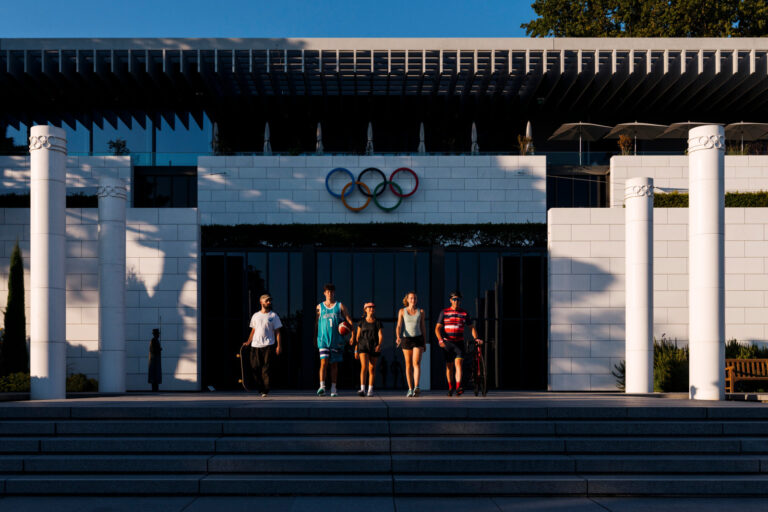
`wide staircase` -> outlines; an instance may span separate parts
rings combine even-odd
[[[314,401],[280,400],[203,403],[115,403],[0,404],[0,494],[13,495],[438,495],[704,496],[768,495],[768,405],[694,406],[683,400],[680,406],[516,406],[507,401],[466,397],[451,400],[318,399]]]

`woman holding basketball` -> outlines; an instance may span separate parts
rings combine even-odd
[[[366,396],[370,397],[374,396],[374,386],[376,365],[381,349],[383,337],[381,321],[375,318],[375,305],[372,301],[364,304],[364,317],[357,326],[354,338],[358,342],[357,350],[361,366],[360,381],[361,387],[357,394],[360,396]],[[368,387],[366,395],[366,374],[368,377]]]
[[[405,371],[408,388],[407,397],[418,397],[420,393],[419,383],[420,379],[420,366],[422,355],[425,349],[425,317],[424,310],[417,308],[417,296],[415,292],[409,292],[403,299],[404,307],[399,310],[396,329],[397,345],[402,348],[406,365]]]

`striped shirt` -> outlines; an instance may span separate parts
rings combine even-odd
[[[449,307],[442,310],[436,323],[443,325],[447,340],[452,342],[464,340],[464,329],[466,325],[472,325],[473,322],[468,312],[462,308],[454,309]]]

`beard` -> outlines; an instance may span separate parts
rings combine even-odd
[[[262,304],[262,308],[267,311],[271,311],[272,309],[272,305],[270,304]]]

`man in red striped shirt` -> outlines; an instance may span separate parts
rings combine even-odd
[[[462,295],[457,291],[452,291],[450,295],[451,306],[442,310],[437,321],[435,332],[440,346],[444,351],[446,363],[446,375],[449,387],[448,396],[452,396],[454,392],[454,372],[455,374],[455,392],[457,396],[463,394],[463,388],[461,383],[462,375],[462,365],[466,348],[464,336],[465,327],[470,327],[473,338],[477,340],[478,345],[483,343],[479,340],[474,322],[467,311],[460,307]],[[444,337],[442,331],[446,332]]]

